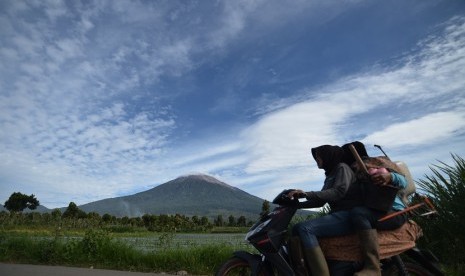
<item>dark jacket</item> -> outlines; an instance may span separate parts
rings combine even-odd
[[[362,197],[362,192],[360,186],[356,180],[353,170],[345,163],[339,163],[326,177],[321,191],[311,192],[307,192],[306,195],[307,201],[298,204],[300,208],[314,208],[321,207],[327,203],[329,204],[332,212],[343,210],[347,210],[363,204]]]

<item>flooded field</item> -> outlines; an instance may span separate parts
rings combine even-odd
[[[118,237],[113,239],[121,241],[135,248],[145,251],[156,251],[171,248],[178,248],[199,246],[206,245],[225,245],[239,248],[247,248],[252,247],[244,239],[246,234],[184,234],[159,234],[147,237]]]

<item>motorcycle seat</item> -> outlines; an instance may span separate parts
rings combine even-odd
[[[399,254],[415,247],[415,242],[422,234],[421,228],[414,221],[410,220],[396,230],[384,231],[378,231],[378,239],[380,251],[380,259],[388,258]],[[344,236],[325,238],[319,238],[320,246],[324,253],[326,258],[330,260],[349,261],[361,261],[362,259],[361,253],[359,247],[359,240],[356,234]]]

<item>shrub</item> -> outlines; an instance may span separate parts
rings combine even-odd
[[[417,182],[420,189],[431,198],[437,210],[437,216],[432,219],[424,218],[420,218],[416,219],[423,229],[424,233],[424,239],[420,241],[436,254],[444,264],[454,267],[458,272],[465,267],[465,231],[465,209],[463,206],[463,200],[465,197],[465,160],[457,155],[452,154],[454,164],[450,165],[440,162],[440,164],[431,167],[432,175],[427,175],[422,179]]]
[[[99,255],[103,249],[108,247],[110,245],[111,239],[109,235],[106,231],[90,229],[86,232],[84,237],[81,242],[82,248],[84,253],[88,256],[89,260],[99,259]]]

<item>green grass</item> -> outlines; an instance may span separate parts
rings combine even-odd
[[[0,232],[0,261],[2,262],[73,266],[125,270],[147,272],[175,272],[181,270],[185,270],[192,274],[212,275],[219,265],[231,256],[232,252],[240,248],[225,244],[218,244],[196,245],[180,248],[170,248],[166,246],[161,250],[146,252],[133,248],[127,244],[112,238],[106,231],[98,230],[88,230],[82,238],[71,239],[58,235],[53,237],[49,236],[31,235],[27,232]]]

